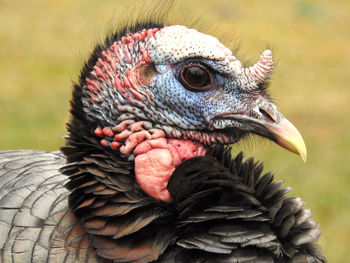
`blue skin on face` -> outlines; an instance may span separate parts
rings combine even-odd
[[[264,96],[260,90],[250,91],[245,91],[239,88],[239,81],[234,74],[227,75],[227,69],[222,64],[218,64],[212,60],[209,67],[207,58],[203,63],[198,59],[192,64],[201,64],[206,66],[212,77],[212,89],[205,91],[193,91],[186,88],[179,82],[179,72],[184,65],[184,62],[174,66],[166,65],[156,65],[157,73],[152,82],[150,88],[159,107],[168,113],[168,122],[162,124],[175,125],[183,129],[194,129],[201,130],[214,129],[210,126],[215,117],[225,113],[240,113],[249,111],[253,104],[256,98]],[[229,126],[237,125],[237,122],[231,121],[232,125],[228,125],[230,121],[226,120],[225,123]],[[221,75],[222,71],[226,75]]]

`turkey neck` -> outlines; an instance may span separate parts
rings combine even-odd
[[[155,236],[149,237],[146,233],[150,225],[157,223],[157,228],[161,229],[163,225],[163,220],[169,216],[171,207],[166,207],[165,203],[155,200],[144,193],[135,181],[134,170],[134,161],[123,155],[101,145],[96,137],[89,135],[87,128],[81,120],[76,118],[69,124],[70,136],[66,138],[67,146],[61,148],[67,159],[67,165],[61,169],[62,173],[70,177],[70,181],[65,185],[71,192],[69,199],[69,207],[88,233],[98,256],[107,260],[110,256],[103,248],[117,247],[121,248],[129,243],[125,240],[137,240],[139,235],[146,237],[141,243],[150,243]],[[164,242],[164,248],[171,242],[170,238]]]

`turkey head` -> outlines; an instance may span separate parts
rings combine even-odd
[[[306,158],[305,146],[301,136],[294,126],[278,111],[266,92],[267,81],[273,69],[271,50],[265,50],[255,65],[245,68],[232,52],[213,37],[179,25],[168,26],[152,23],[142,23],[124,29],[106,39],[104,43],[97,46],[82,71],[79,83],[74,86],[71,112],[72,116],[68,126],[69,135],[66,139],[67,143],[62,149],[68,163],[61,171],[71,179],[66,186],[70,191],[69,206],[88,234],[93,248],[99,258],[116,262],[198,262],[207,257],[207,253],[231,254],[223,262],[241,259],[241,249],[235,250],[237,244],[229,246],[217,236],[211,241],[211,227],[226,219],[231,223],[239,218],[261,223],[269,238],[263,240],[259,250],[267,249],[266,255],[258,252],[255,257],[275,259],[300,254],[295,244],[282,245],[272,232],[275,228],[267,224],[270,206],[275,217],[279,210],[303,216],[300,200],[288,202],[297,210],[290,210],[288,206],[282,206],[285,191],[279,189],[279,184],[271,184],[271,175],[263,182],[258,181],[262,169],[250,161],[248,166],[243,165],[240,157],[232,161],[229,153],[218,154],[218,150],[212,151],[213,144],[225,145],[234,144],[248,134],[256,134],[273,141],[285,148]],[[187,219],[196,211],[186,205],[197,202],[205,213],[213,212],[222,215],[222,207],[217,207],[219,201],[238,202],[243,208],[229,208],[224,217],[207,218],[211,223]],[[208,173],[213,175],[214,186],[198,188],[196,183],[209,177]],[[187,237],[195,232],[202,245],[191,246]],[[315,232],[306,254],[312,253],[319,232]],[[301,219],[307,222],[306,229],[314,228],[307,215]],[[293,227],[282,225],[275,226],[288,233]],[[185,193],[193,192],[194,196],[182,196],[181,187],[186,187]],[[191,249],[205,250],[204,254],[190,254]],[[255,225],[249,225],[246,234],[250,235]],[[253,185],[245,186],[231,182],[245,182]],[[268,203],[263,203],[264,194],[269,195]],[[211,207],[206,210],[207,200],[212,200]],[[260,192],[259,200],[254,196],[255,190]],[[220,243],[212,246],[208,244],[216,240]],[[190,183],[187,179],[192,177],[196,179]],[[231,212],[240,215],[234,218]],[[282,219],[290,215],[282,214]],[[211,167],[202,167],[206,163]]]
[[[140,187],[149,195],[158,200],[169,201],[171,198],[166,188],[168,180],[175,169],[181,162],[192,157],[205,155],[206,147],[215,144],[234,144],[249,133],[257,134],[273,141],[285,148],[306,158],[306,149],[301,136],[294,126],[278,111],[274,103],[270,100],[265,91],[266,82],[273,69],[272,55],[270,50],[265,50],[256,64],[245,69],[228,48],[221,44],[216,38],[182,26],[166,26],[149,24],[126,29],[108,38],[103,45],[97,47],[82,72],[79,85],[76,85],[72,105],[72,120],[69,126],[71,137],[77,138],[83,135],[95,138],[100,145],[114,151],[116,155],[121,155],[134,160],[135,176]]]

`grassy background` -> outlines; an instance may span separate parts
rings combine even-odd
[[[350,0],[291,0],[287,1],[235,0],[197,1],[177,1],[173,12],[185,17],[201,17],[204,24],[212,24],[229,39],[239,41],[241,48],[238,56],[256,60],[267,43],[271,46],[279,63],[273,75],[270,92],[281,110],[299,129],[303,135],[308,149],[308,160],[305,165],[298,156],[289,153],[273,144],[257,139],[253,139],[240,144],[239,148],[265,162],[266,169],[272,169],[278,178],[286,180],[284,186],[291,186],[294,190],[292,194],[301,197],[311,209],[323,232],[320,242],[330,262],[350,262],[349,248],[350,244],[350,138],[349,134],[350,120],[349,112],[350,26]],[[136,1],[89,0],[79,1],[64,0],[58,1],[30,0],[0,0],[0,149],[30,148],[54,150],[64,143],[61,137],[65,131],[71,87],[71,82],[77,80],[80,68],[95,43],[127,8],[132,8]]]

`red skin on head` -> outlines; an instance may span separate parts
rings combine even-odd
[[[169,202],[171,198],[167,188],[167,184],[171,175],[177,166],[185,160],[193,157],[205,155],[205,149],[202,145],[189,140],[171,139],[165,138],[165,132],[161,129],[151,129],[143,127],[144,121],[137,122],[132,119],[128,119],[120,122],[116,127],[99,127],[94,130],[95,135],[99,138],[101,145],[116,151],[125,156],[135,155],[135,177],[137,182],[143,191],[155,199]],[[160,30],[156,29],[143,30],[134,34],[130,34],[113,43],[107,50],[103,51],[101,56],[96,63],[90,75],[86,80],[86,88],[94,102],[100,102],[99,96],[105,91],[106,87],[112,87],[131,104],[136,104],[140,101],[145,100],[152,100],[152,94],[146,90],[140,89],[139,86],[145,85],[149,84],[153,77],[155,71],[148,51],[142,42],[147,38],[152,38]],[[123,65],[133,65],[119,70],[116,64]],[[139,42],[139,51],[135,54],[135,42]]]
[[[158,139],[142,141],[134,150],[135,157],[135,177],[137,182],[143,191],[155,199],[167,202],[171,201],[170,195],[167,189],[167,184],[171,175],[177,166],[181,164],[183,161],[193,157],[201,156],[205,155],[206,152],[203,146],[190,140],[185,140],[158,138]]]
[[[205,155],[206,151],[203,145],[189,140],[171,139],[165,138],[164,130],[156,129],[147,130],[143,129],[144,122],[135,122],[127,119],[112,129],[111,127],[97,128],[94,132],[99,137],[104,137],[100,142],[102,146],[109,147],[113,150],[118,150],[122,154],[126,156],[134,153],[135,157],[134,166],[135,178],[141,189],[147,194],[155,199],[170,203],[171,198],[167,188],[167,184],[174,170],[184,161],[190,158]]]

